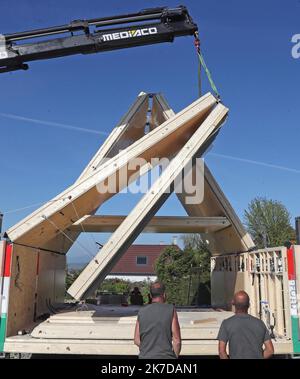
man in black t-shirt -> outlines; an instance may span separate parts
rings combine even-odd
[[[221,359],[247,359],[268,359],[273,355],[274,350],[270,335],[264,323],[259,319],[248,314],[248,310],[250,303],[248,294],[244,291],[239,291],[234,295],[233,304],[235,307],[235,315],[223,321],[220,328],[217,339],[219,340],[219,355]],[[226,348],[227,344],[229,344],[229,356],[227,355]]]

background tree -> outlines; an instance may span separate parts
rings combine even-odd
[[[80,274],[82,270],[79,270],[71,269],[66,271],[66,290],[68,290],[68,289],[78,277]]]
[[[245,209],[244,218],[245,224],[255,243],[258,248],[277,246],[282,246],[286,242],[295,238],[295,232],[291,225],[291,217],[286,207],[281,202],[265,198],[257,197],[250,202],[246,211]]]
[[[128,281],[116,278],[111,278],[109,279],[105,279],[101,284],[99,287],[98,291],[101,292],[105,292],[115,294],[129,294],[130,290],[132,289],[131,287],[131,283]]]
[[[185,248],[184,250],[191,249],[194,257],[194,264],[191,270],[189,282],[189,295],[188,300],[189,304],[200,305],[207,305],[211,304],[211,285],[210,281],[211,263],[211,254],[208,246],[200,234],[188,234],[183,236],[183,240]]]
[[[186,234],[181,237],[183,241],[184,245],[184,248],[201,249],[204,245],[203,239],[202,238],[200,234]]]
[[[179,249],[175,246],[171,246],[166,248],[156,261],[155,270],[159,280],[165,284],[167,297],[169,303],[173,303],[177,305],[182,305],[186,304],[188,291],[188,281],[189,277],[190,269],[192,265],[193,256],[190,252],[186,252]]]
[[[207,243],[205,242],[200,234],[187,234],[182,237],[184,245],[184,250],[191,250],[194,256],[194,267],[200,268],[200,281],[203,283],[210,283],[210,262],[211,254],[208,247]]]
[[[184,236],[184,251],[175,246],[171,246],[166,248],[157,260],[155,269],[159,280],[165,284],[168,301],[177,305],[204,304],[210,304],[210,298],[209,284],[210,278],[210,254],[204,243],[196,235]]]

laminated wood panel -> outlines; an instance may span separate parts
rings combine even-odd
[[[227,228],[205,236],[209,243],[209,248],[213,255],[226,254],[236,252],[247,251],[255,246],[251,236],[246,231],[239,218],[215,179],[205,163],[204,166],[204,197],[202,202],[198,204],[187,204],[186,199],[187,194],[183,193],[177,195],[188,215],[192,217],[213,217],[222,216],[227,218],[231,225]],[[154,119],[163,122],[170,117],[174,117],[174,113],[163,96],[161,94],[157,96],[154,111]],[[194,166],[192,174],[194,181],[196,176],[196,167]]]
[[[205,233],[209,231],[212,232],[228,227],[230,224],[225,217],[201,217],[167,216],[154,216],[149,222],[143,230],[143,233]],[[117,216],[98,215],[94,216],[85,216],[70,227],[69,230],[80,232],[83,227],[86,232],[114,232],[119,225],[125,220],[126,216]]]
[[[128,146],[134,142],[133,136],[140,138],[144,133],[143,127],[146,121],[149,102],[148,100],[149,95],[141,92],[128,111],[122,118],[118,125],[112,130],[110,134],[77,179],[75,183],[79,183],[93,173],[98,168],[105,158],[112,157],[120,150]],[[53,239],[42,244],[42,247],[49,250],[66,254],[79,236],[83,229],[78,230],[77,232],[71,231],[68,228],[63,231],[65,233],[63,234],[56,235]],[[93,214],[98,210],[98,207],[89,213]],[[138,131],[132,132],[133,129]]]
[[[144,131],[144,126],[146,122],[149,103],[149,95],[142,92],[137,98],[126,114],[122,118],[118,125],[113,129],[109,136],[80,175],[76,182],[79,182],[95,171],[100,165],[104,158],[111,157],[115,155],[121,150],[127,147],[145,134]]]

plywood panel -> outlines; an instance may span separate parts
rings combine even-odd
[[[50,312],[47,303],[55,304],[64,300],[65,288],[65,256],[46,252],[42,253],[35,249],[14,244],[13,246],[10,287],[8,310],[8,320],[7,331],[8,335],[14,335],[20,330],[27,329],[31,327],[38,316]]]
[[[79,177],[76,182],[79,182],[95,171],[99,166],[105,157],[112,157],[117,154],[119,150],[127,148],[131,144],[144,135],[144,130],[143,126],[145,125],[147,118],[148,103],[149,95],[142,92],[135,101],[128,111],[122,118],[118,125],[114,128],[109,136],[105,141]]]
[[[155,129],[157,127],[167,120],[175,115],[174,111],[171,109],[161,94],[156,94],[153,98],[152,108],[151,115],[151,130]]]
[[[187,204],[186,199],[187,194],[183,193],[177,195],[179,199],[189,216],[207,217],[210,216],[220,216],[227,217],[231,225],[231,226],[225,229],[204,237],[209,241],[209,248],[213,255],[225,254],[244,251],[254,248],[254,242],[243,226],[240,220],[223,192],[211,173],[206,164],[204,166],[204,177],[205,181],[204,186],[204,200],[199,204],[195,204],[191,205]],[[155,120],[162,122],[166,119],[173,116],[174,113],[162,95],[160,95],[157,99],[155,110]],[[196,167],[194,167],[192,175],[195,179],[196,176]]]
[[[92,340],[84,339],[86,340],[70,339],[66,340],[52,339],[38,339],[28,336],[18,336],[7,338],[4,347],[5,352],[48,354],[75,354],[96,355],[123,356],[125,351],[127,355],[138,356],[138,348],[133,344],[133,339],[129,340]],[[218,342],[215,340],[183,340],[182,347],[181,356],[196,356],[218,355]],[[278,339],[274,342],[275,354],[293,354],[293,347],[291,341],[284,339]]]
[[[138,312],[140,307],[129,307],[125,309],[117,306],[97,306],[94,311],[83,311],[65,312],[51,316],[44,322],[40,324],[32,331],[31,336],[44,339],[63,339],[102,340],[106,339],[108,341],[117,340],[131,340],[134,335],[134,329]],[[219,312],[211,310],[204,310],[192,309],[188,311],[179,308],[177,311],[183,340],[203,340],[216,339],[217,334],[222,321],[234,314],[230,312]]]
[[[232,225],[225,229],[205,237],[209,242],[209,248],[213,255],[226,254],[236,252],[242,252],[247,251],[255,246],[249,234],[247,233],[238,217],[208,168],[205,164],[205,173],[204,177],[205,181],[204,188],[204,198],[202,202],[203,203],[190,205],[186,204],[184,192],[178,196],[182,204],[190,216],[226,216]],[[193,177],[196,177],[196,166],[193,169]]]
[[[67,339],[71,338],[74,339],[85,339],[87,338],[91,340],[108,339],[108,340],[112,339],[112,336],[118,336],[118,339],[131,339],[134,334],[134,329],[135,325],[131,323],[127,325],[107,322],[103,322],[91,325],[85,324],[78,325],[69,323],[61,324],[42,323],[36,328],[34,330],[31,335],[36,338]],[[211,327],[199,327],[199,325],[189,325],[181,328],[181,333],[182,339],[188,340],[207,339],[216,339],[219,330],[219,326]]]
[[[34,320],[35,304],[35,297],[37,284],[36,280],[37,262],[37,252],[22,246],[13,245],[11,271],[11,275],[8,310],[7,333],[8,336],[17,334],[17,332],[33,324]]]
[[[46,250],[49,250],[49,252],[53,252],[62,254],[66,254],[69,250],[80,234],[80,232],[70,231],[68,228],[63,231],[65,233],[63,234],[56,234],[51,240],[39,243],[38,246]]]

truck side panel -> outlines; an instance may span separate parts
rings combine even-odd
[[[0,285],[1,283],[0,290],[0,311],[1,309],[0,318],[0,352],[3,351],[4,344],[6,333],[7,323],[8,301],[9,295],[10,273],[11,254],[12,250],[10,245],[7,245],[5,241],[0,241],[1,245],[0,248],[1,252],[0,269]]]
[[[4,275],[3,277],[4,272],[5,254],[5,248],[6,246],[5,241],[0,241],[0,297],[0,317],[2,313],[2,289],[4,282]]]
[[[300,277],[299,266],[300,261],[299,257],[300,251],[300,245],[290,247],[287,252],[288,272],[288,280],[289,290],[290,306],[291,324],[291,328],[293,344],[293,349],[295,354],[300,354],[300,337],[299,314],[299,275]]]
[[[291,338],[290,294],[289,288],[287,250],[285,247],[275,247],[246,253],[223,256],[216,256],[212,258],[211,278],[212,294],[212,306],[231,310],[231,301],[235,292],[239,290],[244,290],[250,295],[250,313],[255,316],[263,319],[267,324],[275,326],[274,331],[279,337]]]
[[[39,255],[38,286],[37,311],[37,315],[41,315],[49,312],[49,305],[63,302],[65,295],[65,284],[66,256],[53,253],[40,252]]]
[[[13,248],[11,266],[11,277],[9,291],[9,296],[7,324],[7,336],[15,335],[21,330],[30,328],[38,317],[45,313],[50,314],[49,305],[63,301],[64,295],[65,256],[49,252],[40,251],[32,248],[14,244]]]
[[[12,259],[11,264],[11,277],[9,291],[8,318],[7,319],[7,334],[8,336],[16,334],[21,329],[25,328],[33,322],[34,308],[36,288],[36,276],[37,256],[37,252],[22,246],[13,245]]]
[[[238,264],[237,260],[241,258],[235,256],[226,256],[213,258],[213,263],[211,275],[212,299],[211,297],[212,305],[215,307],[223,308],[228,310],[232,309],[231,301],[234,293],[240,290],[246,290],[248,278],[248,273],[243,269]]]

